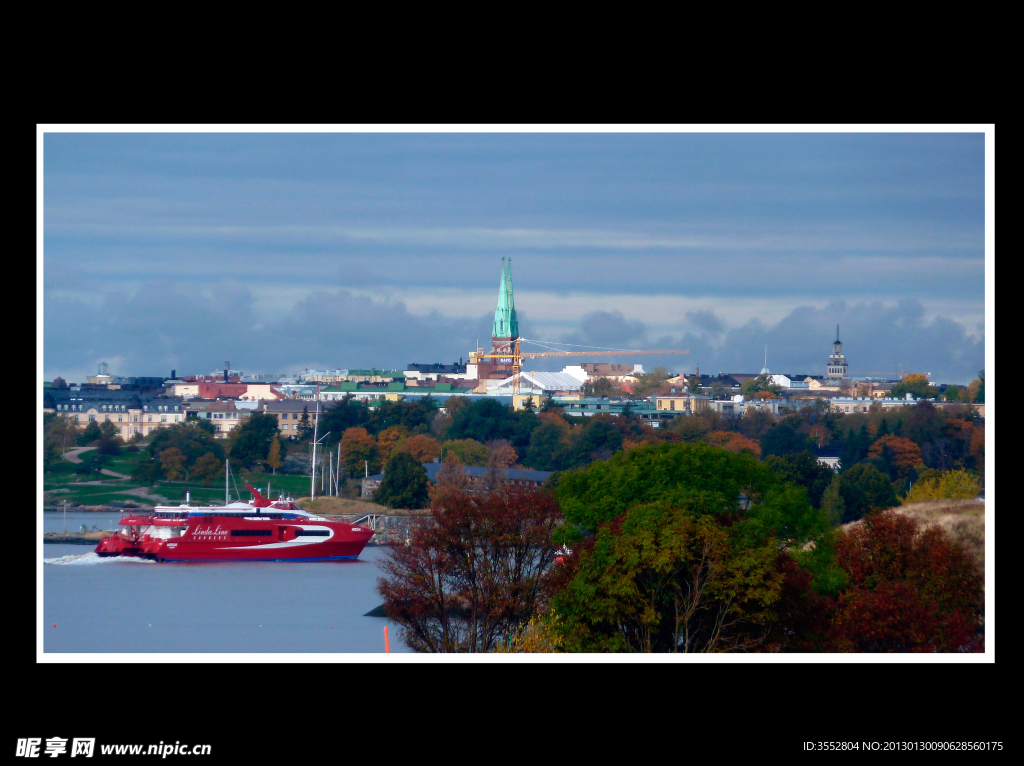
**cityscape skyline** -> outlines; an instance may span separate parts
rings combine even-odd
[[[841,324],[851,371],[931,372],[937,382],[967,383],[985,366],[984,133],[809,134],[443,133],[110,134],[56,132],[44,135],[44,377],[81,380],[105,360],[114,375],[200,374],[217,369],[225,358],[245,371],[278,373],[317,367],[403,367],[409,363],[450,362],[489,342],[502,255],[512,258],[521,333],[528,338],[620,348],[688,348],[692,353],[666,364],[675,371],[736,372],[760,369],[766,343],[772,372],[823,373],[835,323]],[[666,360],[632,357],[649,368]]]

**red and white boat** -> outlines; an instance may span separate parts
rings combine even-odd
[[[287,499],[272,501],[246,483],[253,496],[252,503],[237,502],[222,506],[200,507],[187,505],[175,506],[157,506],[152,512],[140,513],[126,511],[122,514],[120,531],[101,540],[95,551],[99,556],[133,556],[165,561],[215,561],[238,560],[289,561],[319,561],[356,558],[373,535],[372,529],[328,519],[308,513]]]

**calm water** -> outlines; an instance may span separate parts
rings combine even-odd
[[[205,562],[157,563],[135,559],[101,558],[92,553],[92,546],[44,544],[44,652],[172,652],[176,653],[279,652],[383,653],[383,627],[388,624],[392,652],[408,652],[398,638],[398,627],[384,619],[362,616],[382,602],[374,590],[383,549],[367,546],[357,560],[336,562]],[[82,524],[111,528],[118,515],[68,512],[67,529],[76,532]],[[44,532],[64,529],[63,513],[44,513]]]

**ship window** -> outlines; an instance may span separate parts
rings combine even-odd
[[[266,529],[235,529],[231,531],[231,536],[271,536],[271,531]]]
[[[328,530],[310,530],[300,529],[296,531],[296,537],[301,536],[309,536],[326,537],[330,534]]]

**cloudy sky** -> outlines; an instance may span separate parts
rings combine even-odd
[[[289,372],[315,367],[402,367],[411,362],[452,362],[489,339],[503,255],[511,258],[520,331],[528,339],[612,348],[683,348],[689,356],[611,357],[688,372],[758,372],[767,346],[772,371],[822,374],[838,322],[852,372],[927,371],[939,382],[969,382],[985,364],[984,135],[980,133],[809,134],[454,133],[47,133],[44,138],[43,377],[80,381],[104,360],[115,375],[202,374],[230,364],[247,372]],[[566,361],[535,360],[530,369],[559,369]]]

